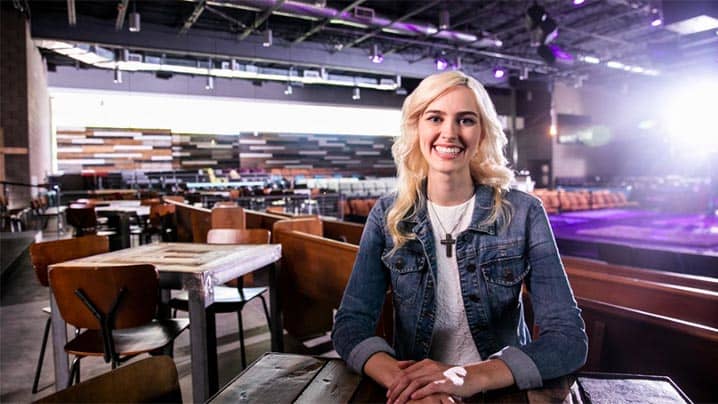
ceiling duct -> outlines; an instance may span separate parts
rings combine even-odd
[[[428,36],[478,48],[492,47],[497,46],[497,40],[490,35],[479,37],[473,34],[450,30],[439,30],[436,26],[424,23],[394,22],[388,18],[374,15],[370,18],[365,12],[359,16],[355,15],[354,9],[342,13],[338,10],[328,7],[321,7],[310,4],[293,1],[286,1],[278,7],[273,13],[285,16],[313,20],[323,20],[328,19],[331,23],[336,24],[374,28],[381,28],[385,31],[390,33],[415,37],[420,36]],[[269,9],[276,5],[277,0],[208,0],[206,4],[217,7],[229,7],[249,10],[257,12]],[[195,2],[200,0],[185,0]]]

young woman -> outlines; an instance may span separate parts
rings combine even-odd
[[[390,404],[422,399],[441,403],[514,384],[521,389],[541,387],[542,381],[575,372],[585,362],[587,343],[584,325],[566,277],[544,209],[537,198],[508,188],[513,176],[501,151],[507,141],[486,90],[474,79],[460,72],[447,72],[426,77],[404,103],[402,111],[402,132],[392,149],[398,172],[398,190],[376,203],[367,220],[355,265],[335,320],[332,336],[337,353],[355,370],[369,376],[388,389],[387,397]],[[391,286],[394,310],[394,346],[374,334],[385,292]],[[539,337],[533,342],[524,318],[521,292],[523,284],[530,295]]]

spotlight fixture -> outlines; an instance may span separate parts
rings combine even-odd
[[[493,70],[493,74],[495,78],[500,79],[504,77],[506,73],[506,71],[502,68],[498,67]]]
[[[114,72],[114,78],[113,82],[116,84],[118,84],[122,83],[122,73],[119,67],[115,67]]]
[[[442,56],[440,56],[435,59],[435,62],[436,70],[441,71],[442,71],[446,70],[449,64],[447,60]]]
[[[210,90],[214,89],[214,80],[213,76],[209,75],[207,78],[205,88],[206,90]]]
[[[374,44],[372,47],[372,52],[369,58],[374,63],[378,64],[383,62],[384,58],[383,54],[381,52],[378,44]]]
[[[291,84],[288,84],[284,92],[284,94],[288,96],[293,94],[293,89]]]
[[[528,67],[522,67],[519,74],[519,80],[528,80],[529,76],[529,71]]]
[[[653,27],[657,27],[662,25],[663,23],[662,14],[658,8],[652,8],[651,11],[651,26]]]
[[[462,68],[462,60],[461,56],[457,56],[455,60],[455,62],[452,66],[452,69],[455,70],[461,70]]]
[[[535,47],[548,44],[556,38],[558,34],[558,26],[555,20],[549,16],[545,9],[536,3],[535,3],[526,10],[526,20],[528,29],[531,35],[531,45]]]
[[[360,90],[358,87],[354,87],[352,94],[352,100],[359,100],[361,97]]]
[[[271,29],[266,29],[263,33],[263,39],[262,46],[265,47],[271,47],[273,43],[273,34]]]
[[[141,17],[139,12],[133,11],[129,16],[129,31],[132,32],[140,32],[141,28]]]
[[[445,30],[449,28],[450,24],[450,14],[448,10],[447,9],[443,9],[439,11],[439,21],[438,28],[441,30]]]

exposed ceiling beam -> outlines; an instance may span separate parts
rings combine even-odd
[[[195,6],[194,10],[184,23],[179,33],[181,35],[185,35],[198,19],[201,15],[205,9],[206,5],[206,0],[200,0]]]
[[[213,7],[211,7],[207,5],[206,7],[205,5],[205,10],[210,12],[234,24],[239,28],[243,29],[247,28],[246,24],[227,14]]]
[[[375,36],[380,33],[383,29],[391,26],[396,23],[401,22],[434,6],[441,2],[441,0],[435,0],[417,9],[394,20],[382,27],[377,28],[370,32],[343,46],[337,50],[342,50],[351,48],[356,45],[361,43],[370,38]]]
[[[327,18],[307,32],[302,35],[293,41],[292,44],[297,44],[302,42],[308,38],[321,30],[328,25],[332,18]],[[344,13],[358,6],[367,0],[355,0],[355,1],[340,11],[339,11],[338,15],[340,16]]]
[[[127,9],[129,4],[129,0],[122,0],[117,6],[117,16],[115,26],[115,30],[120,32],[123,28],[125,18]]]
[[[277,0],[273,6],[263,12],[263,14],[256,19],[254,23],[238,36],[238,40],[242,40],[244,39],[264,23],[274,11],[278,9],[284,4],[285,0]]]
[[[67,4],[68,24],[71,26],[75,27],[77,22],[76,18],[76,15],[75,0],[67,0]]]

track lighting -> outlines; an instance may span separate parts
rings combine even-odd
[[[357,87],[356,86],[353,90],[352,97],[353,100],[358,100],[361,98],[360,89]]]

